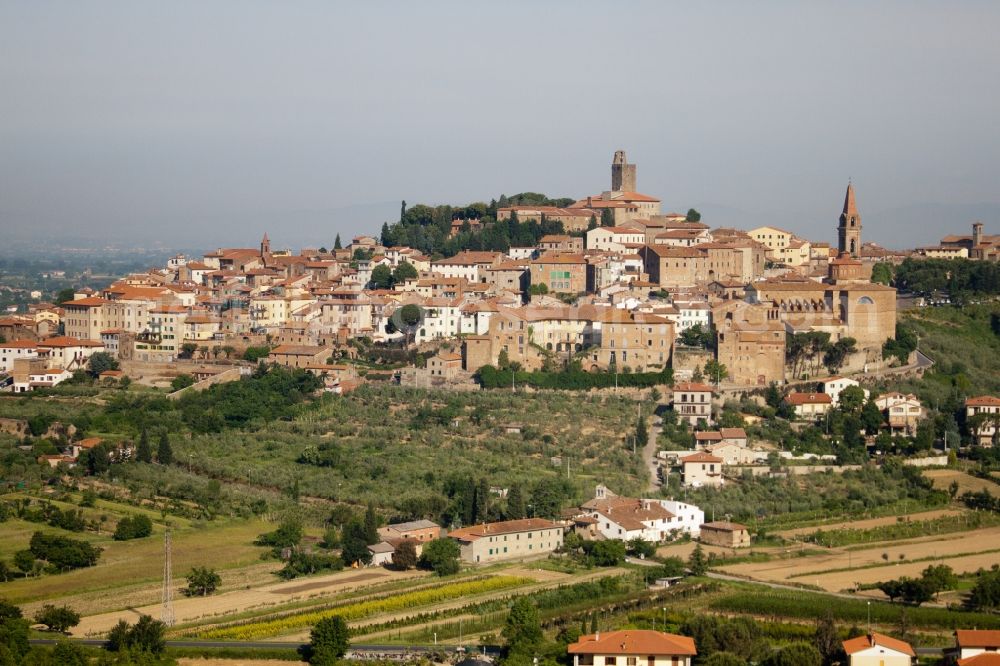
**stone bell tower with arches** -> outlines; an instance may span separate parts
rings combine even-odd
[[[853,184],[849,182],[846,193],[843,211],[839,218],[838,235],[838,255],[845,253],[856,259],[861,257],[861,217],[857,209]]]

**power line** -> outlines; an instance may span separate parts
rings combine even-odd
[[[173,591],[172,587],[171,538],[169,527],[165,530],[164,539],[164,565],[163,578],[161,619],[166,626],[173,626],[175,622],[175,617],[172,602]]]

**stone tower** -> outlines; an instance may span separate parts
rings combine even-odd
[[[972,225],[972,246],[973,248],[977,247],[982,244],[983,229],[984,227],[983,223],[977,221],[977,222]]]
[[[845,198],[843,211],[839,218],[838,235],[838,254],[846,253],[856,259],[861,257],[861,217],[857,210],[853,185],[849,182]]]
[[[615,152],[611,167],[612,177],[611,190],[618,192],[636,192],[636,165],[627,163],[625,150],[619,150]]]
[[[267,234],[265,231],[260,247],[260,256],[264,257],[265,256],[269,255],[271,251],[270,246],[270,242]]]

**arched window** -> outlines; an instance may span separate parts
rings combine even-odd
[[[859,306],[860,305],[872,305],[875,303],[874,302],[870,297],[866,296],[862,296],[858,301]]]

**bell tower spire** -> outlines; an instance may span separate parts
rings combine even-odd
[[[842,213],[839,218],[838,235],[838,254],[846,253],[856,259],[861,257],[861,217],[857,209],[853,183],[849,181],[847,189]]]

